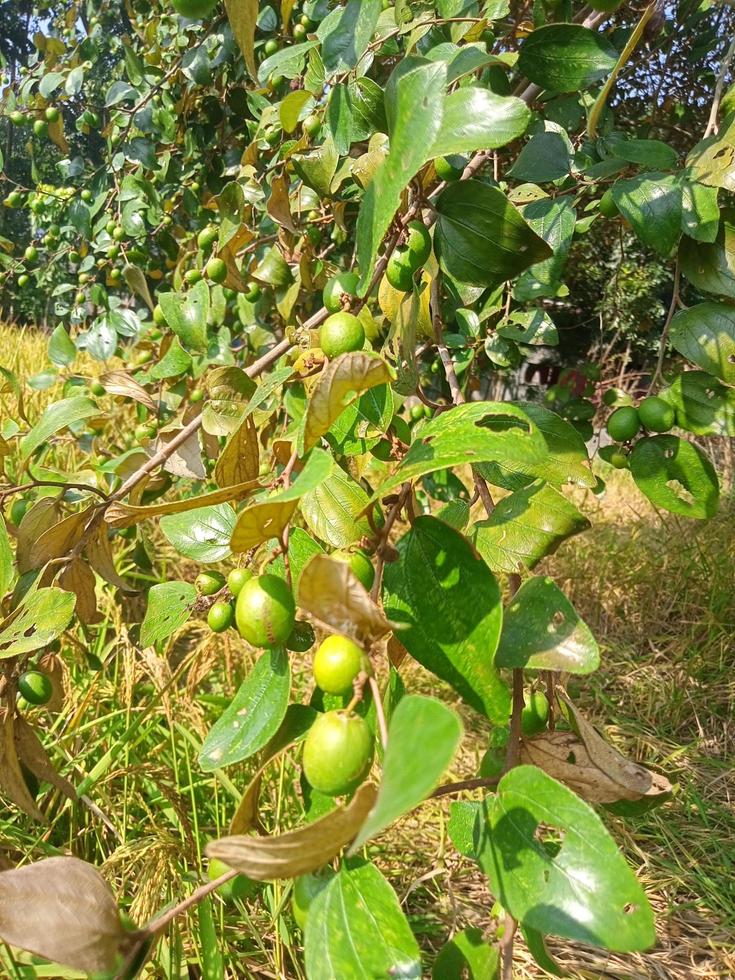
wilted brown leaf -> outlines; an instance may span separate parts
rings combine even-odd
[[[148,286],[144,272],[137,265],[126,264],[123,270],[123,274],[127,284],[131,290],[143,299],[146,303],[152,312],[154,308],[154,304]]]
[[[242,52],[251,78],[257,78],[257,67],[254,52],[254,42],[256,23],[259,9],[257,0],[225,0],[225,8],[232,32]]]
[[[22,867],[0,873],[0,936],[5,942],[57,963],[89,973],[109,971],[115,967],[125,935],[114,898],[107,884],[94,867],[73,857],[53,857]]]
[[[91,515],[91,507],[75,514],[71,514],[39,535],[30,547],[27,561],[31,569],[40,568],[49,561],[67,554],[78,542]]]
[[[163,467],[166,471],[176,476],[199,480],[204,479],[206,475],[197,432],[193,432],[187,439],[176,448],[166,460]],[[154,452],[158,452],[165,448],[170,441],[179,435],[181,428],[161,430],[155,442]]]
[[[388,633],[393,628],[381,608],[377,605],[346,563],[335,560],[324,554],[314,555],[305,567],[299,580],[298,603],[301,609],[309,613],[323,624],[340,633],[353,638],[363,645],[368,645]]]
[[[267,880],[293,878],[320,868],[334,857],[353,840],[375,802],[377,795],[376,787],[371,783],[365,783],[358,789],[350,803],[299,829],[276,837],[238,836],[226,837],[208,844],[206,850],[207,856],[222,860],[230,867],[256,880]]]
[[[99,380],[108,393],[135,400],[154,413],[156,412],[156,405],[150,394],[136,381],[124,371],[109,371],[101,376]]]
[[[144,506],[134,506],[117,502],[111,505],[106,512],[105,519],[108,525],[115,528],[122,528],[132,526],[144,520],[170,514],[174,514],[243,498],[260,487],[257,479],[229,486],[205,494],[180,500]]]
[[[75,801],[78,799],[74,786],[66,779],[57,773],[45,749],[32,726],[21,716],[16,716],[14,724],[14,732],[15,746],[18,759],[35,775],[41,780],[45,781],[56,787],[70,799]]]
[[[267,205],[267,212],[276,222],[291,231],[295,232],[289,199],[289,180],[284,176],[275,176],[271,184],[271,193]]]
[[[271,538],[280,538],[297,505],[298,500],[272,501],[265,500],[261,502],[255,502],[240,512],[231,537],[230,547],[235,554],[245,552]]]
[[[221,487],[228,487],[235,484],[240,484],[250,481],[256,481],[259,473],[259,456],[258,433],[253,418],[249,415],[230,437],[221,452],[217,460],[214,471],[214,477],[217,484]]]
[[[22,574],[28,571],[33,567],[30,563],[31,549],[40,536],[47,530],[56,525],[63,513],[62,507],[57,498],[53,497],[44,497],[31,506],[21,521],[18,531],[16,558],[19,573]]]
[[[124,592],[132,594],[138,591],[127,583],[117,572],[115,568],[111,544],[108,535],[108,528],[106,524],[100,523],[91,536],[86,546],[85,553],[94,571],[109,583]]]
[[[45,822],[45,818],[30,794],[21,770],[16,751],[14,730],[15,722],[11,708],[6,705],[0,708],[0,793],[29,815],[40,822]],[[0,904],[0,918],[2,915],[2,908]]]
[[[311,449],[328,430],[345,408],[369,388],[390,382],[391,372],[386,362],[376,355],[357,351],[340,355],[327,365],[308,403],[303,424],[301,454]]]
[[[89,565],[82,559],[77,557],[65,567],[59,576],[58,583],[61,588],[74,593],[77,597],[75,611],[82,623],[89,625],[99,622],[102,618],[97,608],[95,589],[95,577]]]

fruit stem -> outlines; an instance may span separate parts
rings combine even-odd
[[[388,744],[388,729],[386,720],[380,690],[377,680],[373,674],[368,679],[375,704],[377,721],[383,748],[385,750]]]

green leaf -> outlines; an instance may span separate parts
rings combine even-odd
[[[159,380],[176,377],[188,371],[192,364],[192,359],[188,352],[182,347],[177,337],[174,337],[167,351],[148,373],[152,379]]]
[[[385,384],[371,388],[345,408],[337,419],[331,426],[325,437],[334,451],[345,456],[364,455],[376,444],[389,427],[394,411],[393,395],[389,385]]]
[[[54,330],[49,338],[48,349],[49,358],[57,367],[66,367],[72,364],[77,355],[77,349],[71,339],[68,332],[61,323]]]
[[[518,211],[500,190],[476,180],[467,180],[450,184],[435,201],[438,214],[434,244],[443,269],[458,281],[483,286],[494,286],[517,275],[530,266],[551,256],[552,250],[529,226]]]
[[[708,373],[731,385],[735,385],[735,308],[727,304],[710,302],[698,304],[680,311],[673,318],[670,329],[670,341],[673,347],[686,358]]]
[[[41,588],[28,594],[20,606],[4,620],[0,624],[0,659],[18,656],[43,648],[59,636],[67,628],[73,616],[76,600],[76,594],[56,588]]]
[[[538,297],[555,297],[560,289],[564,269],[575,231],[576,213],[572,203],[567,197],[550,198],[546,197],[528,204],[522,210],[523,218],[535,233],[545,240],[553,252],[553,256],[543,261],[535,264],[521,275],[513,290],[513,297],[521,302]]]
[[[265,84],[271,75],[282,75],[287,78],[293,78],[301,74],[306,56],[317,46],[317,42],[312,40],[293,45],[288,45],[262,61],[258,68],[258,80],[261,84]]]
[[[735,436],[735,389],[727,387],[707,373],[698,371],[687,371],[678,376],[669,387],[660,393],[676,410],[676,425],[696,435]]]
[[[684,275],[698,290],[735,299],[735,210],[729,209],[722,212],[722,218],[716,240],[711,243],[693,240],[687,237],[682,238],[680,250],[681,269]]]
[[[627,162],[654,169],[669,169],[675,166],[679,155],[676,150],[659,140],[641,139],[632,139],[630,140],[616,140],[610,143],[609,149],[612,155]]]
[[[539,183],[557,180],[569,175],[572,163],[572,149],[567,139],[559,132],[549,131],[535,134],[523,148],[509,172],[517,180]]]
[[[382,89],[378,84],[368,77],[362,77],[349,84],[349,91],[352,120],[351,142],[366,140],[376,132],[387,132],[387,122],[385,114]]]
[[[145,615],[140,631],[140,642],[142,647],[148,647],[171,636],[178,628],[186,623],[190,616],[197,597],[197,589],[193,584],[185,582],[165,582],[152,587],[148,594],[148,602]]]
[[[377,800],[351,847],[352,854],[367,841],[380,833],[393,822],[419,805],[438,785],[441,776],[454,758],[462,736],[463,726],[456,713],[434,698],[411,695],[401,698],[393,714],[388,732],[388,742],[382,766],[382,776]]]
[[[283,650],[277,649],[262,654],[230,704],[206,736],[199,757],[199,764],[206,773],[249,758],[265,746],[278,730],[286,714],[291,686],[291,677],[288,657]]]
[[[371,279],[378,250],[399,206],[403,190],[430,156],[432,147],[440,131],[446,82],[446,66],[441,63],[421,63],[409,67],[393,86],[394,100],[389,153],[378,167],[363,197],[357,223],[357,259],[361,277],[359,287],[360,296],[364,294]]]
[[[405,481],[445,468],[471,464],[479,466],[483,474],[495,485],[514,489],[540,477],[559,487],[568,482],[588,487],[594,486],[594,479],[586,463],[587,455],[584,443],[575,429],[555,414],[534,403],[490,402],[463,404],[446,411],[423,426],[394,474],[386,479],[373,499],[377,500]]]
[[[524,582],[505,611],[502,633],[496,657],[497,666],[505,667],[561,671],[580,674],[590,673],[599,667],[599,648],[590,630],[578,615],[573,606],[550,577],[533,577]]]
[[[41,96],[46,99],[58,88],[65,78],[64,73],[51,71],[43,74],[39,83],[38,89]]]
[[[473,543],[494,573],[516,573],[524,568],[530,570],[545,556],[553,553],[564,540],[589,528],[589,521],[581,514],[573,503],[547,484],[540,481],[516,491],[498,502],[491,516],[486,520],[475,524],[473,528]]]
[[[0,600],[5,595],[13,579],[13,553],[4,519],[0,514]]]
[[[230,541],[236,522],[236,513],[229,504],[221,504],[192,510],[182,513],[163,516],[160,521],[160,528],[165,537],[179,554],[203,564],[219,562],[230,554]]]
[[[532,345],[555,346],[559,343],[558,329],[543,308],[529,310],[518,310],[513,312],[497,326],[497,332],[499,336],[521,344]]]
[[[498,980],[500,963],[498,949],[484,941],[482,932],[479,928],[468,927],[451,938],[439,952],[432,968],[432,980]]]
[[[350,0],[343,8],[338,8],[333,19],[324,19],[317,33],[322,42],[321,57],[328,75],[354,68],[365,52],[375,32],[382,7],[380,0]]]
[[[603,35],[580,25],[568,24],[551,24],[537,29],[522,43],[517,64],[519,73],[543,88],[558,92],[575,92],[589,87],[606,77],[612,70],[618,58],[618,52]]]
[[[718,204],[718,188],[684,180],[682,184],[682,232],[691,238],[703,242],[714,242],[718,235],[720,216]]]
[[[522,100],[514,97],[501,97],[486,89],[470,87],[457,89],[446,96],[441,126],[432,147],[429,159],[439,156],[467,153],[481,149],[496,149],[523,135],[531,119],[530,110]]]
[[[411,530],[398,543],[399,559],[385,566],[384,605],[388,618],[404,627],[397,634],[402,644],[419,663],[450,684],[474,708],[498,723],[506,722],[509,709],[509,694],[494,665],[494,656],[500,634],[502,615],[499,586],[490,570],[460,533],[433,517],[423,516],[416,519]]]
[[[234,366],[228,366],[211,369],[207,376],[208,397],[202,412],[202,426],[206,433],[219,436],[230,436],[239,429],[246,416],[265,401],[272,389],[258,388],[255,383],[241,368]],[[291,374],[291,368],[274,371],[266,381],[278,384]]]
[[[654,505],[676,514],[699,519],[711,518],[717,512],[719,499],[719,486],[716,472],[708,459],[700,449],[691,443],[672,435],[660,435],[639,440],[636,444],[630,457],[630,467],[635,483]]]
[[[194,285],[187,293],[158,293],[157,299],[163,311],[167,324],[179,338],[186,349],[193,351],[202,351],[207,349],[207,320],[210,304],[209,288],[206,282],[202,281]]]
[[[721,127],[717,136],[711,136],[697,143],[688,156],[686,162],[692,178],[698,182],[711,187],[721,187],[731,192],[735,192],[735,116],[730,116]]]
[[[418,980],[421,976],[420,951],[393,889],[374,865],[360,862],[357,866],[343,867],[314,899],[310,907],[305,930],[304,949],[306,973],[309,980],[334,980],[340,978],[355,980],[394,977],[404,980]]]
[[[277,246],[272,246],[265,254],[252,273],[255,278],[270,285],[277,286],[288,286],[293,282],[293,276],[291,270]]]
[[[302,111],[309,102],[313,102],[313,98],[308,91],[302,89],[289,93],[281,103],[279,109],[279,117],[284,131],[291,134],[296,128]]]
[[[99,408],[94,402],[84,396],[76,396],[52,403],[44,412],[40,419],[20,442],[20,453],[21,459],[26,459],[40,446],[60,430],[99,413]]]
[[[301,498],[301,512],[307,525],[315,536],[335,548],[342,548],[355,543],[362,537],[371,533],[367,519],[361,516],[368,502],[368,496],[361,486],[345,473],[341,468],[337,467],[329,478]]]
[[[681,236],[682,213],[682,189],[678,177],[659,172],[651,172],[629,179],[616,181],[612,189],[614,202],[622,216],[629,221],[637,237],[646,245],[664,257],[669,256]]]
[[[506,774],[499,783],[495,797],[490,800],[488,826],[480,861],[502,906],[521,923],[544,934],[554,935],[620,952],[643,951],[655,942],[653,914],[644,892],[595,811],[571,791],[534,766],[518,766]]]
[[[339,84],[334,86],[329,98],[326,119],[337,153],[341,156],[346,155],[349,150],[353,128],[351,103],[348,86],[344,84]]]
[[[332,179],[336,171],[338,160],[338,152],[334,141],[329,134],[324,142],[309,153],[292,156],[294,168],[305,184],[321,196],[328,196],[330,192]]]

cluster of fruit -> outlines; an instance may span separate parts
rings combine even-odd
[[[628,453],[625,444],[629,443],[643,430],[656,433],[664,433],[671,430],[675,422],[675,409],[661,397],[654,395],[649,395],[640,402],[638,406],[624,405],[614,410],[607,420],[606,430],[613,442],[622,444],[609,453],[608,460],[615,468],[622,469],[629,467]]]

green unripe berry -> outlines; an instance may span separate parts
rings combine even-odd
[[[52,123],[57,122],[60,118],[60,110],[56,107],[51,106],[46,108],[44,115],[47,122]]]
[[[312,137],[316,136],[319,132],[321,128],[321,119],[316,114],[312,113],[307,115],[302,122],[302,127],[306,134]]]
[[[233,596],[237,597],[245,584],[248,581],[253,577],[253,573],[249,569],[240,567],[232,570],[228,573],[226,582],[229,589]]]
[[[160,305],[156,304],[153,310],[152,316],[154,323],[160,326],[166,326],[166,321],[164,313]]]
[[[236,610],[236,619],[237,627],[242,637],[253,646],[270,648],[283,645],[288,638],[295,622],[295,604],[291,590],[285,580],[272,574],[267,574],[252,578],[243,585],[237,597]]]
[[[33,122],[33,131],[36,137],[40,138],[44,138],[48,136],[48,123],[44,120],[38,119]]]
[[[314,656],[313,671],[315,682],[320,689],[329,694],[342,695],[350,693],[355,679],[361,671],[369,667],[369,663],[363,649],[346,636],[335,634],[326,638],[319,646]]]
[[[462,158],[455,155],[446,157],[439,157],[435,159],[434,164],[437,176],[442,180],[448,182],[458,180],[461,176],[467,162]]]
[[[371,762],[373,740],[369,727],[363,718],[355,714],[337,710],[324,713],[314,722],[305,740],[303,756],[303,770],[308,783],[317,791],[329,796],[339,796],[353,791],[366,776]]]
[[[245,299],[252,303],[256,302],[261,297],[261,290],[260,285],[256,282],[251,280],[246,285]]]
[[[324,306],[331,313],[337,313],[343,309],[343,297],[356,296],[357,287],[359,278],[354,272],[341,272],[328,280],[324,287],[322,297]]]
[[[217,240],[218,236],[218,230],[216,226],[212,225],[208,225],[199,231],[197,238],[197,244],[200,249],[205,252],[209,251]]]
[[[279,44],[277,40],[272,37],[265,42],[264,47],[264,52],[267,57],[271,56],[276,53],[279,49]]]
[[[423,266],[430,256],[432,247],[432,241],[428,230],[422,222],[418,221],[413,221],[408,224],[405,246],[408,250],[410,261],[415,271]]]
[[[213,257],[206,263],[205,272],[208,278],[215,283],[220,284],[226,280],[228,272],[227,265],[221,258]]]
[[[406,247],[399,247],[394,250],[389,259],[386,269],[386,277],[391,286],[400,291],[405,292],[411,291],[413,287],[415,269],[409,252]]]
[[[101,397],[106,394],[106,390],[103,384],[96,380],[91,382],[90,387],[90,391],[93,396],[97,397]]]
[[[637,409],[631,406],[624,406],[615,410],[610,416],[607,422],[606,428],[609,435],[615,442],[626,442],[634,438],[640,430],[640,419]]]
[[[375,576],[375,570],[368,556],[362,551],[358,549],[354,550],[340,549],[331,553],[331,557],[336,560],[346,562],[350,567],[353,573],[356,577],[368,591],[372,588]]]
[[[658,396],[652,395],[645,398],[638,406],[638,414],[641,422],[645,429],[656,432],[668,432],[673,426],[675,422],[675,409],[667,402]]]
[[[14,526],[18,527],[22,520],[29,506],[29,501],[23,498],[18,498],[12,502],[10,510],[10,521]]]
[[[201,402],[204,398],[204,393],[203,389],[199,388],[195,388],[191,390],[189,396],[189,400],[191,404],[196,404]]]
[[[334,874],[332,868],[326,868],[318,874],[307,874],[296,878],[294,882],[291,903],[295,923],[304,931],[306,925],[309,909],[315,898],[326,886]]]
[[[257,882],[243,874],[239,874],[226,882],[217,889],[219,895],[226,901],[243,901],[252,896],[258,886]],[[210,881],[214,881],[221,877],[227,872],[231,870],[229,866],[219,859],[211,858],[208,864],[208,877]]]
[[[199,269],[188,269],[184,275],[184,279],[187,284],[192,285],[196,284],[202,280],[202,275]]]
[[[224,632],[232,625],[234,618],[234,608],[229,602],[219,601],[213,604],[208,613],[207,620],[209,626],[212,631],[218,633]]]
[[[544,693],[540,691],[533,691],[524,706],[521,716],[521,731],[524,736],[530,737],[545,729],[547,724],[549,713],[549,702]]]
[[[213,595],[221,590],[225,584],[225,577],[221,573],[214,571],[204,571],[199,574],[195,580],[195,585],[199,593],[206,596]]]
[[[30,245],[25,248],[24,254],[24,258],[26,262],[31,263],[35,263],[38,258],[38,250],[35,245]]]
[[[53,693],[53,686],[50,677],[44,672],[37,670],[31,670],[22,674],[18,681],[18,692],[29,704],[38,706],[46,704],[50,701]]]
[[[611,218],[619,217],[619,212],[614,200],[612,189],[607,189],[604,193],[599,202],[599,211],[604,217]]]
[[[343,311],[330,315],[320,328],[320,347],[326,356],[332,359],[344,353],[361,350],[365,342],[365,335],[363,326],[359,319],[350,313]]]

